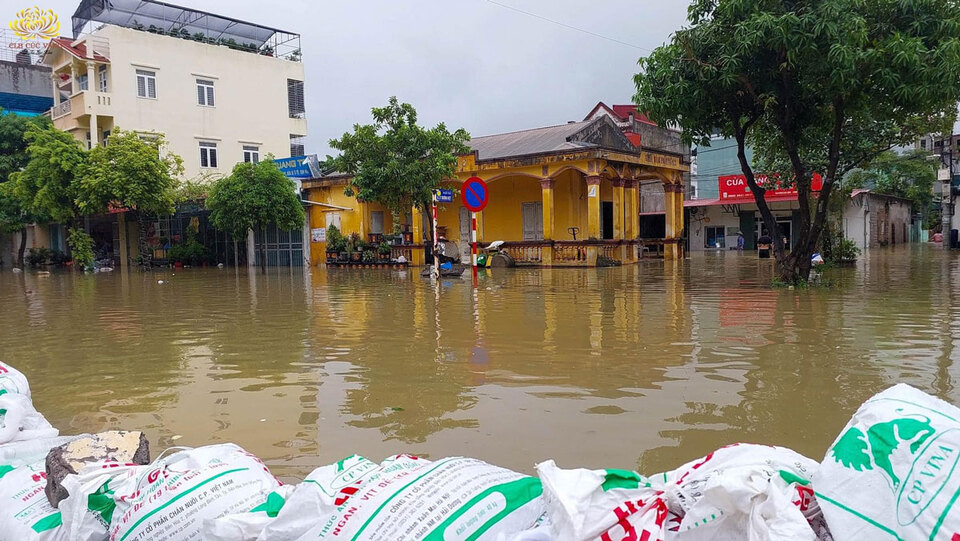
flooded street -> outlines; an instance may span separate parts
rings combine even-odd
[[[960,326],[960,259],[926,246],[874,250],[854,268],[831,271],[834,288],[805,291],[769,290],[773,264],[733,253],[698,255],[679,265],[655,261],[613,269],[496,270],[482,278],[476,294],[468,280],[445,280],[438,289],[414,272],[272,269],[267,277],[214,269],[100,275],[0,273],[0,358],[28,374],[36,406],[61,433],[123,429],[145,429],[155,454],[163,447],[233,441],[259,456],[281,477],[293,478],[355,452],[376,460],[402,451],[432,457],[466,455],[530,473],[535,462],[554,457],[562,467],[618,467],[653,474],[737,441],[789,446],[817,461],[862,401],[890,385],[903,381],[957,404]]]

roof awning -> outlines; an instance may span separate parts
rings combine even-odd
[[[303,203],[318,206],[323,207],[330,210],[337,210],[352,211],[352,208],[317,202],[306,200],[302,200]]]

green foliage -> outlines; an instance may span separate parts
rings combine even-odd
[[[327,250],[331,252],[340,252],[345,250],[347,241],[340,231],[335,225],[332,224],[326,228],[326,236]]]
[[[931,160],[931,155],[926,150],[918,149],[902,155],[892,152],[883,152],[866,167],[851,171],[844,180],[844,187],[870,189],[875,193],[894,196],[910,200],[913,206],[913,211],[921,214],[928,226],[933,218],[933,197],[932,188],[936,180],[938,160]]]
[[[30,248],[26,258],[27,263],[32,267],[39,267],[47,264],[52,252],[46,247],[41,247],[39,248]]]
[[[389,256],[391,253],[391,247],[386,241],[382,241],[378,247],[378,251],[381,256]]]
[[[861,251],[852,239],[842,238],[836,247],[833,253],[833,259],[837,262],[852,261],[857,259],[861,253]]]
[[[367,263],[371,263],[377,261],[377,254],[373,251],[364,251],[362,257],[362,261]]]
[[[960,4],[955,0],[799,0],[788,2],[761,0],[694,0],[688,10],[689,26],[677,31],[668,43],[640,61],[635,100],[655,121],[679,125],[686,140],[706,145],[713,131],[736,138],[741,151],[741,165],[768,228],[775,228],[775,219],[764,201],[764,193],[742,151],[748,145],[753,146],[758,169],[797,186],[802,212],[797,230],[798,246],[788,255],[778,243],[776,252],[781,278],[791,283],[808,276],[811,254],[822,231],[835,180],[887,149],[953,122],[960,93]],[[816,171],[824,177],[823,189],[816,200],[811,197],[811,176]]]
[[[6,182],[12,173],[19,171],[26,165],[30,158],[27,152],[27,142],[24,136],[29,126],[49,126],[50,120],[45,117],[27,117],[11,113],[6,115],[0,108],[0,183]]]
[[[23,206],[24,210],[36,216],[44,216],[57,222],[70,223],[81,215],[77,202],[79,174],[86,162],[86,153],[75,138],[68,133],[56,129],[49,125],[32,125],[26,130],[24,137],[28,144],[27,151],[29,159],[23,170],[12,174],[10,179],[15,183],[13,193]]]
[[[202,176],[194,179],[189,179],[178,183],[174,191],[174,201],[175,205],[181,205],[187,203],[201,203],[205,201],[214,179],[206,176]]]
[[[49,255],[49,263],[53,265],[63,265],[69,261],[70,257],[62,251],[58,250],[52,250]]]
[[[433,190],[438,189],[442,181],[454,176],[458,155],[468,152],[465,142],[471,137],[465,130],[459,129],[451,133],[442,122],[430,130],[417,125],[417,112],[410,104],[398,102],[397,97],[391,97],[386,107],[372,109],[374,124],[354,125],[354,133],[345,133],[341,138],[330,141],[330,146],[342,152],[340,156],[327,159],[333,169],[354,176],[345,193],[362,201],[376,201],[392,212],[403,212],[414,206],[425,208],[430,202]]]
[[[173,262],[178,262],[189,265],[198,266],[209,260],[210,256],[209,250],[205,246],[194,239],[191,238],[181,244],[173,246],[167,251],[167,259]]]
[[[157,133],[148,140],[141,138],[136,132],[116,130],[110,137],[109,145],[95,147],[89,153],[80,180],[77,201],[82,214],[105,213],[111,204],[116,206],[134,208],[149,215],[165,215],[174,212],[177,179],[183,173],[182,158],[171,153],[161,154],[165,138]]]
[[[293,229],[302,226],[305,217],[303,208],[293,183],[282,173],[272,159],[265,159],[256,164],[250,163],[238,163],[234,168],[231,175],[219,179],[211,186],[206,205],[211,211],[211,218],[216,227],[239,237],[245,236],[248,229],[259,229],[273,223],[280,229]]]
[[[70,228],[68,234],[67,242],[70,247],[75,264],[88,270],[93,268],[94,256],[94,242],[91,236],[79,228]]]

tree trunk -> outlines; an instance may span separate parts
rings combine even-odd
[[[24,268],[24,256],[26,247],[27,235],[27,230],[24,226],[20,231],[20,243],[18,249],[17,260],[17,264],[20,269]]]
[[[147,264],[153,259],[147,242],[147,224],[142,214],[138,212],[137,220],[139,232],[138,247],[138,254],[140,257],[141,265]]]
[[[266,263],[265,234],[265,229],[262,225],[260,228],[261,232],[261,237],[259,245],[260,247],[261,273],[265,275],[267,271],[266,268]]]
[[[234,267],[237,268],[239,267],[238,252],[238,243],[234,235],[233,237],[234,257]]]

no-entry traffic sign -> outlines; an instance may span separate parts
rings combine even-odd
[[[487,186],[483,180],[477,177],[472,177],[463,183],[461,197],[463,205],[469,210],[473,212],[480,212],[486,207],[489,197]]]

